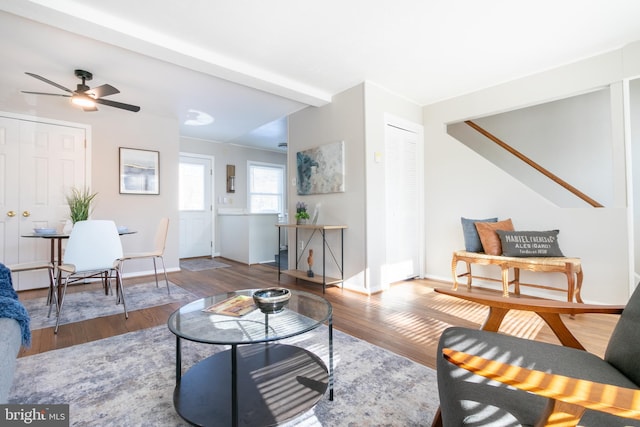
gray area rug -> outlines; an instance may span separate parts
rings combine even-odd
[[[14,382],[8,403],[23,404],[70,404],[70,426],[187,426],[173,408],[173,391],[175,383],[175,337],[164,325],[144,330],[18,359]],[[284,424],[288,427],[295,426],[426,426],[430,424],[438,405],[435,371],[376,346],[334,330],[335,401],[328,401],[328,392],[313,409]],[[303,347],[317,354],[328,364],[327,328],[324,326],[315,331],[283,342]],[[224,348],[182,340],[183,369]]]
[[[102,289],[92,289],[87,291],[68,292],[65,299],[60,321],[61,325],[104,316],[124,313],[122,305],[116,305],[115,288],[112,295],[106,295]],[[169,281],[170,295],[167,294],[167,289],[164,280],[159,281],[159,287],[156,287],[155,281],[147,283],[134,285],[127,285],[125,280],[125,293],[127,308],[129,312],[140,309],[162,305],[174,302],[180,302],[187,303],[198,298],[194,295]],[[46,297],[22,301],[31,317],[31,330],[35,330],[55,326],[55,309],[53,310],[50,318],[46,317],[50,308],[46,305]]]
[[[220,262],[212,258],[197,258],[193,259],[188,259],[180,260],[180,268],[191,271],[199,271],[211,269],[220,268],[230,267],[230,265]]]

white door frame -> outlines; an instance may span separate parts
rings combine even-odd
[[[211,207],[210,211],[211,219],[211,242],[213,242],[211,249],[211,257],[216,256],[215,238],[216,234],[216,217],[214,208],[216,199],[215,198],[215,181],[214,177],[215,171],[215,156],[197,153],[184,152],[180,151],[179,154],[179,161],[182,156],[206,159],[211,162],[212,173],[210,175],[210,187]]]
[[[85,133],[85,185],[87,188],[91,188],[92,169],[91,170],[92,165],[91,160],[92,156],[91,152],[92,146],[92,140],[91,125],[79,123],[46,118],[26,115],[0,111],[0,116],[10,118],[47,124],[58,125],[68,127],[83,129]]]

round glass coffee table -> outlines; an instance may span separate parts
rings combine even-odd
[[[292,290],[288,305],[279,313],[265,314],[251,304],[254,289],[226,293],[193,301],[174,312],[168,319],[168,327],[176,336],[176,386],[174,392],[174,405],[180,417],[195,425],[218,426],[255,426],[276,425],[291,419],[313,407],[329,388],[329,399],[333,401],[333,359],[332,306],[325,298],[311,293]],[[296,346],[275,342],[314,330],[327,322],[328,327],[329,367],[314,353]],[[208,344],[229,345],[229,349],[215,354],[197,363],[182,374],[181,339]]]

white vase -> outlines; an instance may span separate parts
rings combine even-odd
[[[70,219],[66,220],[66,221],[62,231],[64,235],[65,234],[70,234],[72,230],[73,226],[73,224],[71,220]]]

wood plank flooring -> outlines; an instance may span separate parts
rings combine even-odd
[[[430,367],[435,367],[437,341],[444,328],[452,325],[478,328],[483,319],[485,309],[478,306],[471,307],[457,299],[434,293],[434,287],[450,287],[451,283],[417,279],[396,283],[388,290],[371,296],[335,287],[328,287],[325,295],[334,307],[334,328],[389,350]],[[122,313],[61,326],[56,336],[52,328],[41,329],[33,332],[31,349],[21,351],[20,356],[35,354],[164,324],[172,312],[179,308],[180,304],[176,303],[130,312],[126,321]],[[289,288],[322,294],[321,286],[283,275],[278,283],[277,269],[264,265],[249,266],[224,259],[219,259],[232,267],[201,271],[183,271],[169,274],[169,280],[200,297],[233,290],[281,285]],[[589,351],[602,355],[611,332],[618,317],[613,315],[580,315],[573,319],[566,318],[567,325]],[[536,340],[559,343],[546,324],[534,335]],[[22,291],[19,298],[23,300],[45,295],[45,290]],[[149,282],[149,277],[125,279],[125,284]],[[77,288],[70,288],[68,292],[81,291],[90,285],[83,285]],[[469,310],[483,315],[469,316]]]

